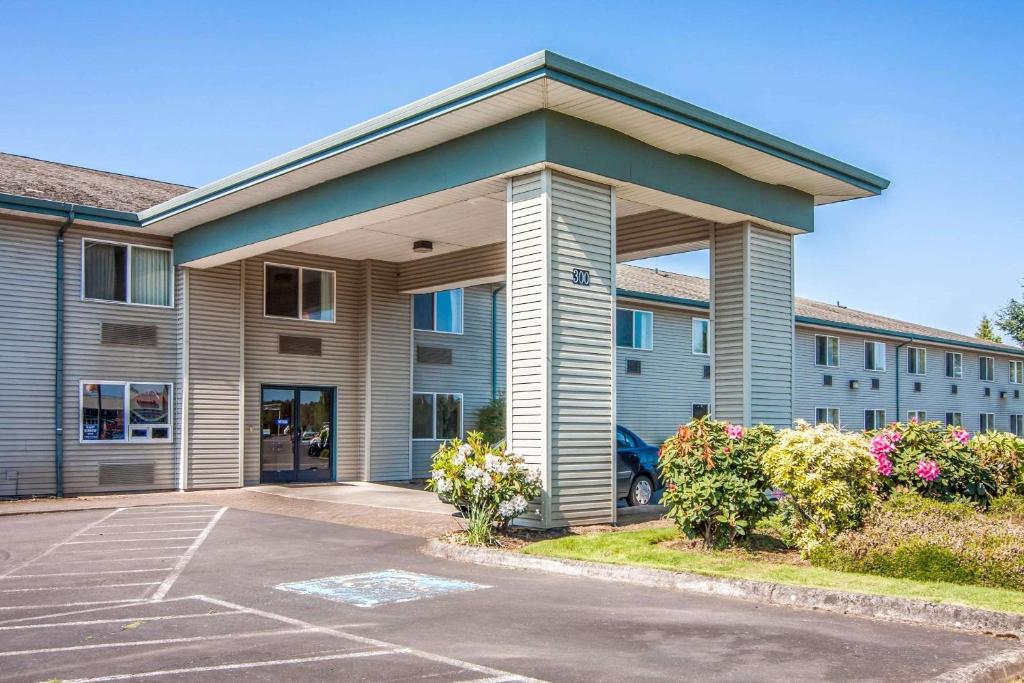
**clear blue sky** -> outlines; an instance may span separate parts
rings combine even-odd
[[[1020,293],[1024,138],[1024,2],[690,3],[521,1],[512,4],[431,2],[287,3],[53,3],[0,0],[4,29],[0,50],[0,150],[193,185],[210,181],[542,48],[548,48],[803,144],[891,179],[894,183],[883,197],[819,208],[816,233],[798,239],[797,294],[971,334],[980,317]],[[707,253],[659,259],[661,267],[705,275]]]

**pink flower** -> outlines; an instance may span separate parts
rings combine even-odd
[[[725,429],[727,435],[730,439],[734,440],[738,440],[742,438],[744,434],[743,426],[739,425],[727,425]]]
[[[938,465],[934,460],[922,459],[918,464],[916,470],[917,475],[929,483],[939,478],[940,473],[940,469]]]
[[[877,458],[886,456],[897,448],[890,432],[881,432],[872,438],[870,445],[870,452]]]
[[[970,439],[970,433],[965,430],[961,427],[956,427],[951,433],[952,438],[961,444],[966,445]]]
[[[877,465],[877,472],[881,475],[887,477],[892,475],[893,469],[892,461],[887,457],[883,455],[876,459]]]

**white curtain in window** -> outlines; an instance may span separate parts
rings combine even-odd
[[[123,280],[121,271],[124,267],[123,254],[124,246],[95,242],[86,242],[84,249],[84,297],[94,299],[120,301],[124,301]],[[118,254],[123,257],[119,263]]]
[[[133,303],[166,306],[171,304],[171,277],[170,252],[162,250],[133,247],[131,251],[131,295]]]

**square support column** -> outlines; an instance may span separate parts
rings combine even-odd
[[[711,236],[711,254],[712,408],[715,418],[745,425],[768,424],[778,427],[791,427],[793,418],[793,362],[794,340],[793,239],[791,235],[746,222],[713,229]]]
[[[521,523],[544,528],[615,521],[615,204],[613,189],[546,170],[512,179],[508,182],[507,261],[507,431],[509,446],[542,472],[544,488],[539,509],[533,507]]]

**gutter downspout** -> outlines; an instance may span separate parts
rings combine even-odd
[[[65,278],[64,241],[65,234],[75,220],[75,204],[68,204],[67,218],[58,231],[56,239],[56,254],[55,325],[55,351],[54,406],[55,434],[54,462],[55,470],[55,497],[63,498],[63,406],[64,394],[63,390],[64,378],[64,282]]]
[[[491,400],[497,399],[497,367],[496,363],[497,349],[497,340],[496,336],[497,320],[496,301],[498,295],[505,287],[504,283],[491,291]]]
[[[900,359],[900,349],[914,341],[914,338],[907,338],[906,340],[895,347],[895,362],[896,366],[895,385],[895,400],[896,412],[895,421],[900,422],[901,395],[900,390],[900,374],[901,370]]]

